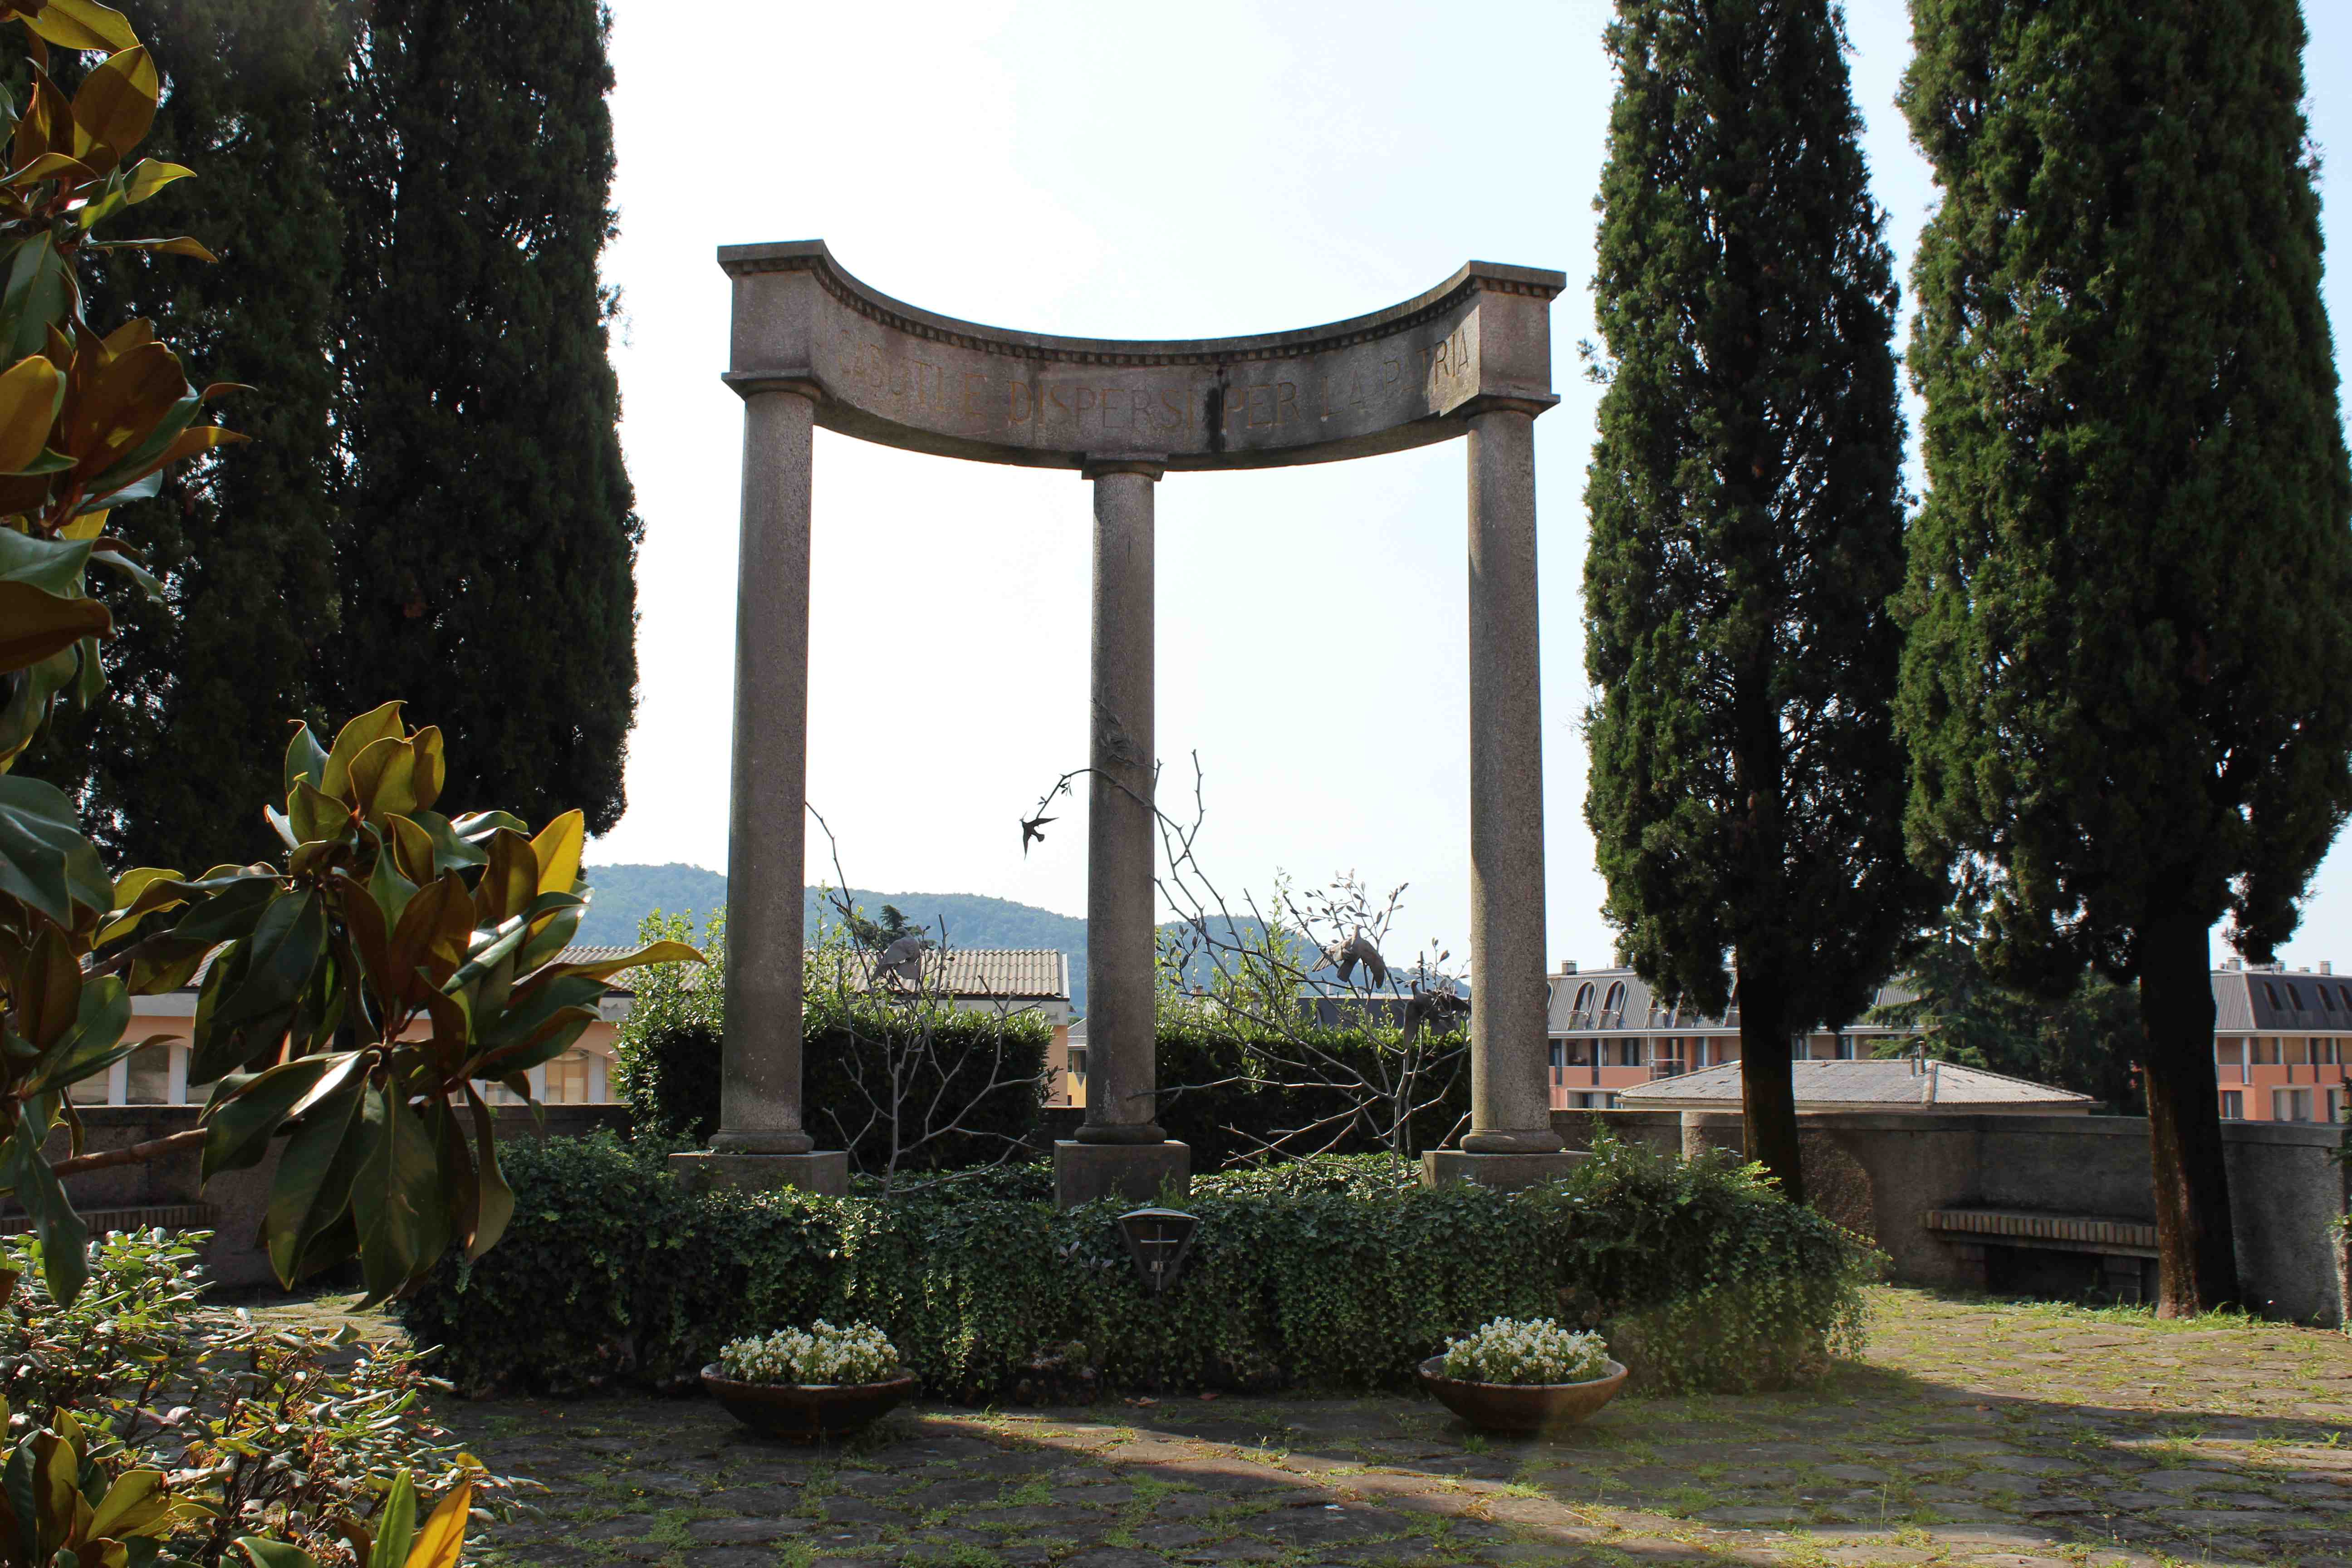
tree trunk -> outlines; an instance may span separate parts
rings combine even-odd
[[[2145,1054],[2141,1064],[2147,1101],[2160,1280],[2159,1317],[2191,1317],[2240,1300],[2213,1054],[2214,1007],[2210,981],[2209,923],[2194,910],[2177,907],[2151,910],[2139,932],[2137,954]]]
[[[1786,987],[1777,975],[1754,973],[1743,955],[1735,955],[1740,1028],[1741,1071],[1745,1145],[1748,1159],[1760,1162],[1792,1203],[1805,1202],[1794,1100],[1791,1050]]]

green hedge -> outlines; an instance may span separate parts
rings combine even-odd
[[[1262,1042],[1228,1023],[1208,1021],[1163,1008],[1156,1032],[1156,1082],[1160,1085],[1155,1118],[1170,1138],[1189,1144],[1194,1170],[1215,1170],[1252,1154],[1257,1145],[1234,1129],[1270,1139],[1280,1130],[1313,1125],[1345,1110],[1352,1097],[1335,1089],[1270,1087],[1300,1077],[1294,1068],[1254,1059],[1270,1047],[1287,1063],[1306,1059],[1307,1048],[1328,1055],[1334,1080],[1351,1068],[1379,1082],[1378,1056],[1397,1057],[1395,1031],[1301,1029],[1296,1041],[1269,1037]],[[1412,1154],[1438,1146],[1469,1112],[1470,1073],[1466,1052],[1455,1057],[1438,1075],[1434,1102],[1413,1117]],[[1335,1139],[1331,1153],[1377,1153],[1383,1149],[1369,1119]],[[1457,1032],[1430,1040],[1423,1052],[1433,1057],[1464,1041]]]
[[[933,1392],[962,1399],[1072,1399],[1108,1390],[1392,1386],[1449,1336],[1497,1315],[1549,1315],[1599,1327],[1653,1387],[1727,1389],[1773,1385],[1811,1374],[1858,1336],[1863,1284],[1880,1261],[1869,1247],[1719,1156],[1687,1163],[1605,1141],[1570,1181],[1513,1195],[1467,1186],[1426,1190],[1389,1162],[1334,1160],[1198,1180],[1186,1205],[1202,1223],[1181,1280],[1159,1300],[1144,1297],[1115,1230],[1115,1203],[1066,1212],[1014,1196],[1023,1178],[1010,1172],[960,1197],[957,1184],[892,1200],[684,1193],[651,1151],[602,1137],[516,1144],[505,1160],[519,1202],[507,1238],[477,1265],[449,1260],[401,1309],[416,1342],[445,1346],[442,1372],[471,1393],[514,1387],[563,1394],[618,1380],[682,1387],[727,1338],[823,1317],[882,1325]]]
[[[1010,1143],[1033,1142],[1040,1121],[1042,1081],[1053,1029],[1040,1014],[1027,1011],[960,1011],[936,998],[912,1003],[857,994],[826,980],[845,955],[839,942],[811,944],[803,1020],[803,1101],[806,1124],[824,1147],[847,1149],[855,1170],[872,1173],[890,1165],[896,1132],[900,1170],[934,1171],[1003,1159]],[[640,925],[640,941],[696,941],[710,960],[707,965],[657,964],[634,973],[635,1002],[616,1039],[617,1084],[637,1133],[657,1142],[705,1143],[719,1124],[726,952],[723,916],[713,914],[698,939],[690,921],[656,911]],[[895,1054],[901,1074],[897,1095],[887,1093]],[[910,1052],[928,1035],[928,1051]]]

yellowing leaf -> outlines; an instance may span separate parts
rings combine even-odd
[[[446,1497],[418,1532],[403,1568],[457,1568],[472,1496],[471,1483],[462,1483]]]
[[[402,701],[395,700],[348,721],[339,731],[330,751],[320,787],[327,795],[343,798],[348,795],[352,761],[368,746],[383,737],[400,735]]]
[[[70,521],[58,534],[60,539],[68,541],[93,540],[101,536],[106,520],[110,514],[110,509],[85,513]]]
[[[577,882],[584,838],[584,817],[576,808],[551,821],[532,841],[531,847],[539,868],[539,891],[571,892]]]
[[[138,47],[137,37],[125,16],[93,0],[48,0],[47,5],[25,18],[31,30],[51,45],[81,50],[121,50]]]
[[[143,47],[134,46],[116,52],[86,77],[73,101],[72,110],[76,121],[92,141],[111,147],[119,159],[144,138],[152,123],[160,93],[160,79],[152,58]]]
[[[194,175],[194,171],[187,167],[154,159],[146,159],[127,170],[126,198],[130,204],[143,201],[174,181]]]
[[[64,379],[47,357],[31,354],[0,374],[0,472],[16,472],[35,462],[46,446],[64,392]]]

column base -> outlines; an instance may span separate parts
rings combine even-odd
[[[1423,1184],[1434,1187],[1465,1181],[1496,1190],[1512,1191],[1538,1185],[1568,1176],[1589,1154],[1567,1151],[1541,1152],[1486,1153],[1458,1150],[1426,1151],[1423,1157]]]
[[[1172,1187],[1176,1197],[1189,1196],[1190,1146],[1171,1140],[1152,1143],[1093,1143],[1061,1139],[1055,1142],[1055,1207],[1066,1210],[1106,1196],[1116,1196],[1142,1207],[1160,1202],[1165,1188]]]
[[[765,1154],[705,1151],[674,1152],[667,1160],[667,1168],[691,1190],[727,1188],[757,1193],[790,1188],[832,1197],[847,1196],[849,1173],[846,1151],[814,1151],[799,1153]]]

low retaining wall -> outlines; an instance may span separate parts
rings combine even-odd
[[[1921,1285],[1958,1286],[1968,1281],[1959,1245],[1924,1228],[1923,1215],[1938,1207],[1982,1207],[2155,1221],[2147,1121],[2124,1117],[1813,1112],[1799,1115],[1808,1187],[1822,1211],[1874,1238],[1892,1258],[1896,1278]],[[2347,1212],[2347,1173],[2338,1159],[2345,1130],[2332,1125],[2239,1121],[2222,1124],[2241,1281],[2251,1305],[2274,1317],[2332,1325],[2343,1323],[2347,1306],[2335,1222]],[[1619,1138],[1678,1152],[1743,1147],[1740,1117],[1728,1111],[1555,1111],[1554,1125],[1575,1147],[1589,1147],[1595,1124],[1605,1124]]]
[[[278,1141],[258,1166],[223,1174],[199,1190],[199,1145],[192,1142],[154,1161],[77,1173],[64,1180],[76,1208],[101,1226],[128,1229],[158,1223],[160,1215],[184,1225],[186,1207],[201,1204],[209,1213],[204,1223],[215,1232],[205,1258],[215,1281],[236,1288],[272,1283],[267,1254],[257,1243],[281,1144]],[[86,1153],[96,1153],[157,1140],[197,1126],[202,1106],[139,1106],[81,1107]],[[601,1128],[625,1130],[629,1118],[626,1105],[545,1106],[545,1136],[578,1136]],[[542,1135],[530,1108],[511,1105],[495,1110],[499,1140],[508,1142]],[[0,1230],[21,1229],[21,1206],[10,1202],[0,1205]],[[60,1129],[46,1150],[53,1160],[66,1156],[67,1136]]]

